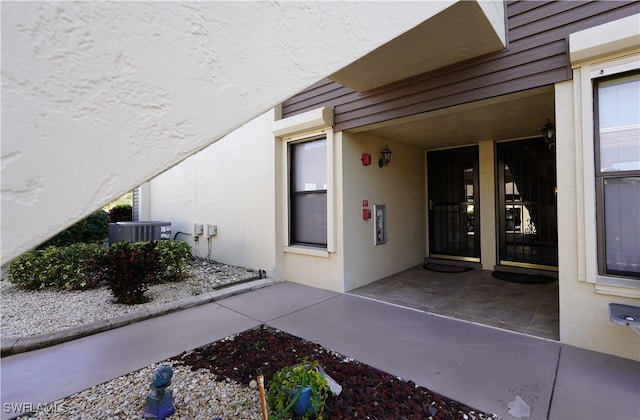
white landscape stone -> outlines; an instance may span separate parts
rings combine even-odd
[[[181,282],[162,284],[151,286],[145,295],[151,298],[150,302],[138,305],[125,305],[112,303],[112,295],[106,287],[83,291],[56,291],[52,290],[30,291],[20,289],[8,280],[7,266],[1,270],[0,281],[0,298],[1,318],[0,335],[4,338],[15,338],[49,333],[112,318],[129,313],[214,291],[222,286],[257,277],[257,271],[203,260],[196,260],[188,266],[189,279]]]

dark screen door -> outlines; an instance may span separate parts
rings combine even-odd
[[[556,179],[555,149],[549,148],[541,138],[497,143],[499,239],[499,254],[500,264],[539,268],[557,268],[557,240]]]
[[[478,171],[479,162],[477,145],[468,147],[429,152],[427,156],[428,173],[429,245],[429,256],[433,258],[442,258],[473,261],[479,261],[480,255],[479,207]]]

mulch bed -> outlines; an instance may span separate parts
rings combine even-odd
[[[246,385],[261,371],[265,378],[265,387],[268,388],[270,378],[281,368],[299,363],[305,360],[317,360],[331,377],[343,388],[339,396],[330,395],[325,406],[324,418],[331,419],[475,419],[496,418],[495,416],[483,413],[433,392],[410,381],[406,381],[326,349],[321,346],[267,326],[262,326],[177,356],[170,360],[190,366],[192,370],[207,369],[223,381],[227,378]]]

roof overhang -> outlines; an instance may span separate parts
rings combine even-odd
[[[542,87],[446,108],[349,130],[351,132],[364,132],[393,141],[428,150],[455,147],[476,144],[480,141],[491,140],[497,141],[540,136],[540,128],[548,118],[554,121],[555,109],[555,90],[553,85]]]
[[[505,10],[504,2],[500,0],[465,0],[461,1],[437,2],[445,7],[434,11],[434,15],[417,26],[371,52],[330,76],[332,80],[357,91],[364,92],[408,78],[473,58],[504,49],[506,45]]]

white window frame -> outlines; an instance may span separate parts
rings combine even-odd
[[[609,229],[617,230],[612,226],[608,225],[605,217],[609,203],[605,198],[606,192],[606,181],[619,179],[623,177],[636,179],[636,183],[640,181],[640,171],[636,166],[632,169],[611,169],[606,170],[602,168],[604,157],[602,134],[598,134],[600,127],[596,125],[594,135],[596,142],[594,149],[598,158],[595,163],[596,181],[597,216],[599,220],[597,228],[599,244],[598,249],[598,279],[602,282],[610,282],[610,278],[624,281],[631,280],[640,284],[640,279],[636,275],[614,274],[605,274],[605,272],[616,271],[608,268],[609,251],[605,243],[610,237]],[[600,113],[602,99],[600,95],[601,83],[619,81],[623,78],[633,75],[636,84],[640,81],[640,62],[637,69],[630,73],[617,73],[605,78],[601,78],[592,76],[594,96],[597,92],[597,98],[594,102],[594,115],[598,113],[597,118],[601,119]],[[627,126],[628,128],[635,127],[640,130],[640,115],[636,115],[635,126]],[[635,144],[640,152],[640,138]],[[631,252],[634,250],[627,248],[625,252]],[[636,249],[636,254],[640,251]]]
[[[334,143],[333,120],[333,108],[324,107],[274,122],[273,132],[276,137],[281,139],[282,173],[283,225],[283,252],[329,258],[331,254],[336,252],[335,217]],[[327,248],[291,244],[290,227],[290,211],[291,207],[290,198],[290,144],[313,140],[321,136],[326,138],[327,210]]]
[[[640,52],[636,50],[633,54],[619,55],[609,59],[583,63],[574,69],[575,104],[579,105],[575,108],[576,134],[576,151],[582,163],[582,173],[577,167],[577,181],[583,183],[581,190],[584,200],[583,214],[585,222],[578,234],[578,253],[581,265],[585,270],[578,275],[580,280],[595,284],[596,291],[602,293],[633,297],[640,297],[640,281],[629,278],[601,275],[598,269],[598,238],[596,212],[597,208],[594,121],[594,79],[620,74],[640,68]]]
[[[596,293],[629,297],[640,298],[640,283],[636,280],[605,276],[599,276],[598,271],[596,207],[595,145],[594,136],[593,79],[626,72],[636,69],[640,66],[640,14],[636,14],[574,33],[569,35],[569,53],[573,71],[573,104],[574,138],[576,166],[576,191],[578,226],[577,234],[578,280],[594,284]]]

